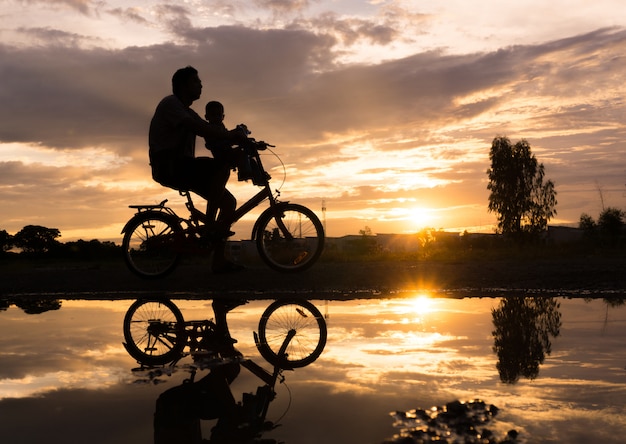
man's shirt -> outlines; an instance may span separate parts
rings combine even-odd
[[[149,135],[149,145],[150,155],[167,151],[171,154],[175,153],[180,156],[189,157],[195,157],[195,146],[196,134],[189,128],[184,125],[183,121],[190,118],[197,119],[201,119],[197,113],[183,104],[174,94],[166,97],[158,104],[150,124]]]

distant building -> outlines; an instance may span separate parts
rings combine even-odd
[[[418,252],[423,246],[423,240],[420,233],[404,234],[382,233],[365,237],[375,243],[379,252],[407,253]],[[461,241],[468,245],[475,243],[483,245],[487,245],[498,239],[499,235],[492,233],[464,233],[440,231],[434,231],[436,244],[444,243],[452,246]],[[549,226],[546,235],[546,240],[550,243],[556,244],[572,242],[576,242],[582,239],[583,231],[577,228],[562,226]],[[325,238],[326,249],[331,249],[340,253],[352,251],[364,239],[364,235],[346,235],[339,237],[329,237]],[[228,241],[227,246],[229,255],[236,259],[258,255],[255,241],[249,240],[241,240],[237,241]]]
[[[548,226],[547,237],[548,242],[557,244],[562,243],[579,242],[583,237],[584,231],[578,228],[569,227],[565,226]]]

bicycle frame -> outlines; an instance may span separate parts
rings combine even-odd
[[[146,205],[130,205],[129,207],[137,210],[137,214],[147,211],[155,211],[164,212],[172,216],[177,218],[179,222],[183,222],[189,227],[193,227],[199,231],[201,224],[206,224],[206,215],[195,207],[190,190],[178,190],[180,195],[186,198],[185,206],[191,215],[186,219],[181,217],[172,209],[164,204],[168,203],[168,198],[158,204]],[[235,210],[232,222],[233,224],[238,221],[245,215],[258,206],[267,199],[269,200],[269,211],[275,210],[277,206],[285,205],[289,202],[279,202],[280,191],[276,190],[274,195],[271,189],[269,181],[269,177],[266,177],[262,189],[248,200],[242,204]],[[258,150],[254,149],[252,155],[256,161],[263,175],[266,175]],[[277,224],[285,237],[291,238],[291,235],[280,219],[276,218]],[[257,233],[257,225],[255,222],[251,235],[251,239],[254,240]]]

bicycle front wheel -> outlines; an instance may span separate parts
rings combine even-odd
[[[275,300],[264,312],[261,317],[258,328],[258,339],[257,346],[261,355],[271,364],[283,368],[301,368],[314,362],[321,354],[326,344],[327,336],[327,327],[324,317],[313,304],[305,300]],[[284,356],[279,354],[287,336],[290,332],[294,336],[288,343]]]
[[[177,246],[184,238],[182,228],[176,219],[169,215],[158,212],[145,212],[137,215],[127,224],[122,244],[125,262],[131,271],[141,277],[151,279],[162,277],[172,272],[176,267],[179,261],[179,250]]]
[[[129,308],[125,316],[123,324],[123,330],[125,341],[125,346],[129,354],[140,363],[146,365],[163,365],[176,360],[181,356],[186,343],[186,334],[183,316],[177,306],[169,300],[148,299],[135,301]]]
[[[263,213],[260,217],[256,234],[257,249],[262,260],[271,268],[282,272],[296,272],[304,270],[310,267],[320,258],[324,245],[324,232],[322,224],[314,212],[303,206],[296,204],[285,204],[275,209],[271,209]]]

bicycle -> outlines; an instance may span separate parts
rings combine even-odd
[[[198,359],[218,361],[230,357],[231,344],[225,344],[224,339],[217,334],[217,325],[213,320],[185,321],[180,310],[170,299],[140,299],[131,304],[123,320],[124,346],[130,355],[143,365],[157,366],[176,362],[189,354]],[[260,318],[257,332],[253,332],[255,344],[261,356],[271,364],[282,369],[292,369],[304,367],[315,361],[321,354],[325,346],[327,337],[327,327],[324,317],[312,303],[306,300],[290,299],[279,299],[270,304],[264,311]]]
[[[324,246],[325,238],[323,225],[313,211],[304,206],[286,201],[279,201],[280,190],[273,192],[270,186],[271,177],[264,169],[259,151],[274,146],[249,138],[249,143],[242,147],[252,165],[256,165],[253,184],[263,187],[260,191],[236,209],[233,224],[267,199],[269,206],[260,215],[252,228],[251,239],[255,242],[260,258],[271,268],[280,272],[298,272],[308,269],[319,259]],[[167,198],[158,204],[128,205],[137,211],[121,230],[124,235],[122,245],[125,262],[131,271],[143,278],[159,278],[171,273],[177,266],[182,253],[207,251],[211,251],[212,245],[203,245],[202,234],[205,230],[206,215],[195,207],[189,190],[181,189],[178,193],[187,199],[185,205],[190,214],[187,218],[181,218],[170,207],[166,206]]]

